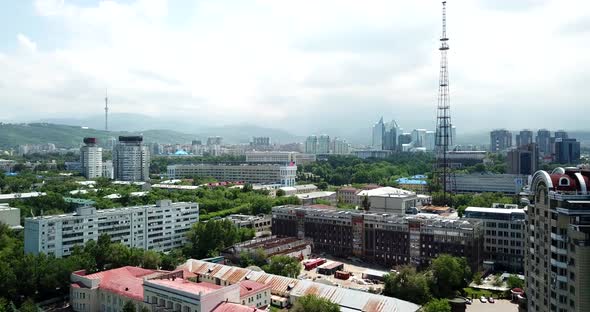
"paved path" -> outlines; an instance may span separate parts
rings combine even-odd
[[[495,299],[495,303],[480,303],[479,299],[475,299],[471,305],[467,305],[467,312],[518,312],[518,305],[507,300],[501,300]]]

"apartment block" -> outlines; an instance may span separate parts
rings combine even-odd
[[[86,145],[80,148],[80,155],[81,171],[82,175],[88,179],[92,179],[104,176],[103,175],[102,148],[97,146],[97,142],[96,138],[92,138],[88,137],[83,140]]]
[[[260,184],[279,184],[283,186],[291,186],[295,185],[297,166],[293,164],[288,164],[284,165],[278,164],[248,164],[240,163],[214,164],[200,163],[202,164],[178,165],[171,165],[167,167],[168,176],[170,179],[187,178],[196,176],[201,177],[210,177],[219,181],[234,182],[242,182]]]
[[[86,206],[78,207],[75,213],[27,218],[25,220],[25,252],[36,254],[42,253],[51,254],[59,258],[70,255],[74,246],[83,245],[90,240],[97,240],[101,234],[108,234],[113,242],[119,242],[131,247],[135,247],[148,250],[165,251],[181,247],[186,241],[185,234],[199,218],[199,208],[197,203],[187,202],[181,202],[173,203],[169,200],[160,200],[154,205],[138,206],[98,210],[93,207]]]
[[[311,163],[316,161],[316,154],[305,154],[297,152],[270,151],[267,152],[253,151],[251,152],[245,152],[246,162],[251,163],[280,163],[285,164],[294,163],[300,165]]]
[[[124,181],[145,181],[149,180],[150,152],[148,146],[143,144],[143,136],[120,136],[119,141],[115,146],[113,150],[113,159],[114,179]]]

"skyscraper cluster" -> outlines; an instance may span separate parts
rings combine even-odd
[[[490,137],[490,152],[509,152],[509,156],[512,156],[519,152],[525,153],[532,153],[536,155],[535,157],[539,158],[547,162],[554,162],[562,164],[576,164],[580,159],[580,142],[573,138],[570,138],[567,132],[563,130],[557,130],[552,137],[550,130],[540,128],[535,136],[532,130],[525,129],[516,134],[516,146],[512,142],[512,133],[505,129],[491,130]]]
[[[335,138],[331,139],[329,135],[323,134],[319,136],[314,135],[308,136],[304,144],[304,149],[305,153],[310,154],[318,154],[322,155],[335,154],[350,154],[350,144],[343,139],[339,138]]]

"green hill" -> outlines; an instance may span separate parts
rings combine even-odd
[[[84,137],[96,137],[101,142],[106,142],[109,138],[124,135],[143,134],[145,142],[174,143],[190,142],[194,137],[193,135],[167,130],[150,130],[134,132],[120,131],[107,131],[71,126],[46,123],[12,124],[1,123],[0,126],[0,148],[9,148],[24,144],[35,144],[52,143],[59,147],[75,147],[80,145]]]

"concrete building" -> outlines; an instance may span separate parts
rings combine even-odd
[[[304,151],[308,154],[317,154],[318,143],[318,139],[317,136],[313,135],[312,136],[308,136],[305,142]]]
[[[314,192],[318,190],[317,186],[313,184],[307,184],[303,185],[296,185],[288,187],[284,187],[278,188],[285,192],[285,196],[289,196],[299,194],[309,193]]]
[[[251,163],[279,163],[288,164],[292,162],[298,165],[303,165],[311,163],[316,161],[316,154],[305,154],[297,152],[268,151],[263,152],[257,151],[253,151],[251,152],[245,152],[246,162]]]
[[[383,150],[383,141],[385,129],[385,126],[383,121],[383,117],[381,117],[379,121],[373,125],[372,130],[372,148],[375,150]]]
[[[102,163],[102,177],[109,179],[114,179],[114,169],[113,164],[111,160],[108,160]]]
[[[412,140],[411,144],[415,147],[425,147],[426,138],[426,134],[427,130],[425,129],[414,129],[412,132]]]
[[[356,188],[352,187],[343,187],[337,190],[337,200],[349,204],[358,205],[358,200],[357,193],[361,191],[360,190]]]
[[[330,152],[330,138],[328,135],[322,134],[324,135],[320,135],[317,142],[318,142],[316,154],[329,154]]]
[[[275,236],[274,236],[256,238],[245,242],[239,243],[223,251],[221,255],[233,262],[238,263],[240,255],[243,252],[255,253],[259,250],[263,251],[267,258],[278,255],[283,255],[298,258],[306,258],[310,256],[311,252],[311,241],[289,237],[281,238]]]
[[[398,135],[398,150],[401,151],[405,151],[403,147],[409,145],[412,141],[412,134],[410,133],[402,133]]]
[[[364,159],[375,158],[380,159],[389,157],[393,154],[391,150],[356,150],[351,152],[351,154],[359,158]]]
[[[350,144],[346,142],[346,140],[338,138],[334,138],[331,142],[331,146],[330,151],[331,154],[342,155],[346,155],[350,153]]]
[[[577,142],[576,139],[570,138],[563,139],[559,138],[556,138],[555,143],[555,162],[561,164],[571,164],[575,165],[579,163],[580,159],[580,142]]]
[[[360,191],[356,194],[357,198],[357,203],[360,204],[365,196],[368,196],[370,204],[369,211],[377,213],[399,214],[401,215],[405,214],[406,209],[417,206],[417,197],[416,193],[398,188],[388,187],[380,187],[373,189]]]
[[[501,129],[497,130],[493,130],[490,134],[490,152],[500,152],[504,151],[512,146],[512,133],[505,129]]]
[[[590,171],[558,168],[551,173],[544,171],[538,171],[534,174],[530,188],[530,203],[527,209],[527,227],[525,267],[526,284],[525,288],[527,297],[528,311],[556,311],[560,312],[571,311],[577,312],[588,311],[590,304],[590,237],[590,195],[587,190],[590,183]]]
[[[531,130],[525,129],[519,132],[516,136],[516,147],[527,146],[533,143],[533,133]]]
[[[550,131],[546,129],[539,129],[537,132],[536,140],[535,141],[539,149],[539,153],[544,156],[550,154],[552,149],[551,146],[551,131]]]
[[[80,148],[80,155],[81,171],[82,175],[88,179],[92,179],[102,177],[103,170],[102,169],[102,148],[97,146],[97,142],[96,138],[84,138],[85,146]]]
[[[212,164],[200,163],[202,164],[180,165],[171,165],[167,167],[168,178],[173,179],[188,178],[196,176],[201,177],[210,177],[222,182],[243,182],[257,184],[279,184],[283,186],[291,186],[295,185],[297,166],[288,164],[284,165],[276,164],[247,164],[242,163],[236,164],[229,163],[225,164]]]
[[[509,151],[507,155],[507,173],[511,174],[526,175],[531,175],[538,170],[539,152],[538,148],[536,143],[531,143],[526,145],[521,145],[518,147]]]
[[[525,218],[526,213],[524,209],[497,208],[477,207],[466,207],[464,214],[464,218],[481,220],[483,225],[484,235],[484,250],[485,260],[494,262],[494,268],[497,270],[508,270],[514,273],[524,272],[525,240],[526,235]]]
[[[144,145],[142,136],[120,136],[118,144],[113,148],[113,159],[114,179],[124,181],[145,181],[149,180],[150,153],[148,146]]]
[[[567,132],[564,130],[556,130],[554,134],[555,139],[568,139],[569,137],[568,132]]]
[[[319,209],[295,206],[279,206],[272,209],[273,218],[272,231],[273,235],[312,239],[315,253],[325,252],[335,256],[346,257],[352,255],[386,266],[410,264],[421,266],[427,266],[433,258],[443,253],[466,257],[473,271],[478,271],[483,257],[483,232],[479,221],[452,219],[436,216],[431,217],[395,215],[357,211],[345,211],[334,209]]]
[[[447,151],[447,157],[449,164],[452,168],[460,168],[468,166],[473,166],[480,163],[483,163],[486,157],[487,151]]]
[[[337,201],[336,192],[326,191],[318,191],[314,192],[298,194],[294,195],[301,200],[304,205],[309,205],[316,204],[320,201],[327,201],[331,205],[336,205]]]
[[[20,218],[20,210],[21,209],[8,206],[8,204],[0,204],[0,223],[2,223],[7,225],[12,228],[19,228],[21,227]]]
[[[396,121],[392,120],[384,125],[384,131],[382,141],[383,150],[389,150],[394,151],[398,150],[398,137],[400,133],[400,129]]]
[[[265,215],[263,214],[254,216],[254,215],[233,214],[223,218],[230,221],[239,228],[245,228],[254,229],[257,237],[258,236],[271,233],[271,225],[272,219],[270,215]]]
[[[507,174],[472,173],[474,174],[455,174],[455,184],[447,184],[447,190],[456,193],[462,194],[477,193],[484,193],[488,192],[497,193],[501,193],[509,195],[514,195],[520,193],[522,189],[526,184],[528,179],[526,175]]]
[[[258,147],[269,147],[271,144],[271,138],[269,137],[252,137],[252,139],[250,143],[251,146]]]
[[[218,146],[222,145],[223,139],[222,137],[218,136],[207,137],[207,146]]]
[[[109,234],[113,242],[120,242],[130,247],[135,247],[147,250],[166,251],[183,246],[186,241],[185,235],[194,222],[198,222],[199,216],[198,204],[183,202],[173,203],[169,200],[159,200],[156,205],[136,206],[130,207],[98,210],[93,207],[84,206],[76,208],[76,212],[68,214],[34,217],[25,219],[25,252],[36,254],[42,253],[51,254],[59,258],[70,255],[74,246],[83,245],[90,240],[97,241],[99,236],[104,233]]]
[[[425,133],[424,139],[423,146],[427,151],[434,151],[435,149],[435,145],[436,135],[435,131],[427,130]]]
[[[414,192],[423,194],[428,191],[428,184],[426,180],[426,176],[422,175],[416,175],[409,178],[400,178],[396,180],[400,188]]]

